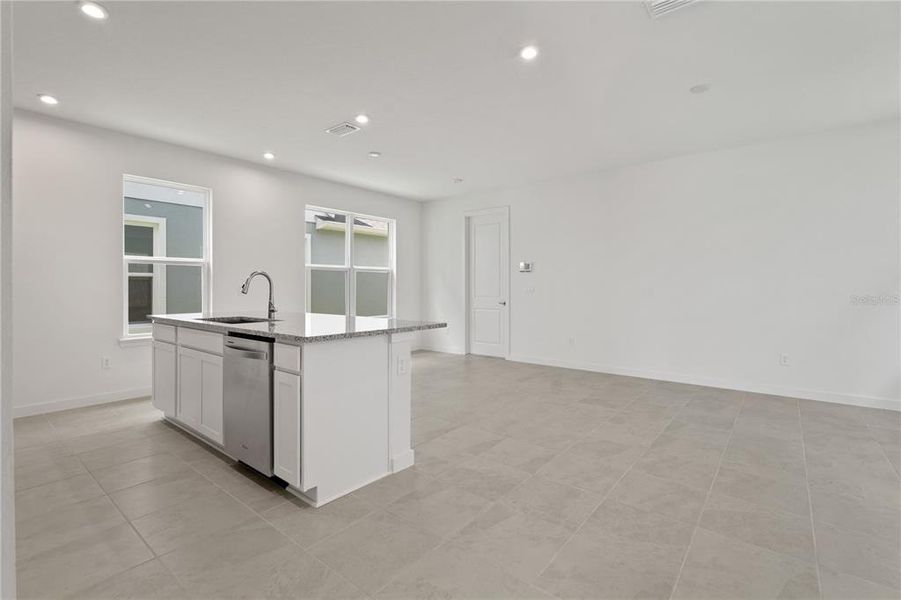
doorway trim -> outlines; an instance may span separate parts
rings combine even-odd
[[[503,360],[509,360],[510,354],[512,332],[511,323],[511,316],[512,304],[510,291],[511,287],[511,244],[510,205],[501,206],[479,209],[464,210],[462,223],[463,235],[463,267],[464,313],[464,355],[471,355],[471,329],[470,258],[470,222],[473,217],[487,215],[503,215],[507,223],[507,275],[505,295],[507,299],[506,324],[506,336],[503,355]]]

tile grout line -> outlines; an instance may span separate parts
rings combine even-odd
[[[148,549],[152,556],[148,559],[123,571],[121,571],[105,579],[97,584],[109,581],[137,567],[156,560],[176,583],[178,587],[183,588],[178,579],[165,563],[159,559],[161,555],[157,554],[147,541],[135,527],[131,520],[124,513],[115,501],[99,483],[93,473],[85,467],[87,472],[104,493],[104,495],[116,509],[129,526]]]
[[[382,508],[374,505],[360,498],[357,499],[371,506],[370,511],[364,515],[351,521],[351,522],[337,530],[327,535],[313,543],[307,548],[304,550],[311,550],[322,543],[327,541],[333,538],[347,530],[354,525],[366,518],[378,512],[387,512]]]
[[[451,542],[450,538],[444,538],[440,536],[435,536],[440,540],[438,544],[427,550],[408,564],[404,565],[395,576],[391,577],[388,581],[377,589],[374,593],[374,595],[378,595],[395,581],[409,569],[425,557],[432,554]]]
[[[120,576],[125,573],[137,567],[145,564],[154,560],[158,560],[159,556],[135,527],[131,520],[127,517],[105,488],[102,487],[97,479],[91,471],[82,463],[85,468],[86,472],[101,490],[104,496],[122,517],[129,527],[148,550],[152,556],[148,559],[103,579],[103,580],[85,588],[86,589]],[[161,560],[159,562],[177,584],[178,580]]]
[[[49,442],[34,445],[35,447],[47,445],[49,443],[57,443],[63,446],[68,453],[67,457],[75,458],[83,468],[84,472],[57,481],[61,481],[87,474],[102,493],[99,498],[106,498],[129,527],[141,541],[151,554],[149,558],[82,588],[87,589],[111,580],[133,569],[157,559],[158,556],[141,535],[115,502],[80,458],[62,441],[57,439],[61,432],[50,420],[43,416],[44,420],[54,433],[54,439]],[[73,503],[72,506],[89,501],[94,499],[88,499],[80,502]],[[108,529],[120,526],[116,525]]]
[[[582,529],[589,519],[597,512],[620,482],[627,476],[650,449],[653,444],[663,433],[668,426],[672,423],[675,418],[675,413],[670,418],[666,425],[655,437],[647,447],[647,451],[634,461],[602,496],[601,501],[595,509],[586,517],[553,555],[546,565],[541,569],[535,579],[540,578],[544,573],[550,567],[560,554]],[[639,399],[637,398],[632,401],[615,412],[611,417],[627,408]],[[588,435],[599,429],[602,425],[597,426]]]
[[[874,438],[872,433],[870,424],[865,421],[862,421],[869,435],[871,440],[879,446],[882,451],[883,456],[884,456],[892,469],[899,478],[901,478],[901,473],[889,457],[883,444]]]
[[[181,457],[168,452],[166,452],[178,460],[179,460],[187,465],[189,469],[207,481],[215,487],[216,487],[253,512],[249,507],[223,489],[214,482],[210,480],[202,473],[193,468],[185,459]],[[164,561],[160,560],[160,563],[166,570],[177,584],[186,591],[185,587],[179,579],[166,564]],[[171,550],[161,555],[157,555],[156,552],[151,549],[155,556],[158,559],[165,555],[175,551],[176,549]],[[152,511],[149,515],[160,511]],[[193,500],[190,498],[182,503]],[[143,515],[140,518],[148,515]]]
[[[422,555],[400,569],[398,573],[375,591],[375,595],[379,594],[387,588],[417,563],[425,557],[453,543],[453,537],[480,516],[486,512],[501,500],[495,500],[490,502],[488,506],[481,510],[475,518],[458,530],[445,537],[431,534],[440,540],[438,544],[424,552]],[[535,589],[543,593],[556,597],[555,595],[537,585],[505,571],[496,563],[492,563],[504,572],[505,575],[527,586]],[[415,525],[404,519],[403,520],[410,525],[415,527]]]
[[[804,458],[805,476],[805,481],[807,485],[808,497],[811,522],[811,531],[814,547],[814,558],[818,584],[822,583],[820,579],[821,575],[816,542],[815,523],[818,522],[822,525],[828,526],[839,531],[864,536],[868,538],[880,539],[879,535],[853,529],[823,520],[815,521],[812,506],[812,496],[810,492],[809,480],[807,476],[806,442],[804,435],[803,425],[801,425],[802,443],[802,450]],[[876,443],[881,449],[886,460],[894,472],[894,467],[881,444],[874,438],[870,432],[870,425],[857,417],[852,417],[861,423],[867,431],[870,437],[870,441]],[[876,585],[884,586],[884,583],[863,576],[851,574],[852,576]],[[819,590],[822,598],[822,589]],[[799,403],[799,413],[800,411],[800,401]]]
[[[285,533],[273,524],[263,513],[274,510],[278,507],[283,505],[284,503],[269,507],[266,511],[254,509],[249,503],[251,499],[246,502],[235,495],[244,491],[241,487],[236,488],[235,493],[231,492],[222,486],[229,484],[230,480],[223,484],[217,483],[202,472],[186,459],[173,453],[168,450],[164,450],[163,453],[167,453],[173,456],[181,462],[186,463],[190,470],[187,472],[197,474],[204,480],[208,481],[215,488],[234,500],[241,505],[246,507],[251,513],[259,517],[264,522],[275,529],[284,537],[288,538],[289,541],[300,548],[305,554],[309,554],[317,563],[321,563],[329,572],[338,576],[341,580],[345,580],[356,588],[356,584],[348,580],[339,572],[329,566],[298,543],[293,540]],[[687,544],[683,558],[676,580],[670,593],[671,598],[674,594],[676,587],[680,581],[692,545],[704,511],[709,503],[714,488],[721,468],[724,464],[724,458],[729,446],[734,439],[736,420],[741,414],[741,409],[749,405],[750,399],[745,396],[742,401],[738,415],[732,421],[732,428],[726,441],[726,444],[720,457],[714,477],[708,490],[701,508],[701,512]],[[588,517],[581,522],[578,527],[562,544],[552,558],[550,563],[539,572],[539,576],[550,566],[564,548],[571,543],[573,538],[584,526],[592,515],[596,513],[599,507],[610,495],[627,475],[631,472],[641,459],[641,456],[638,460],[634,461],[601,498],[600,503],[591,512]],[[808,503],[811,525],[811,532],[813,537],[814,553],[814,561],[817,571],[818,586],[820,583],[820,572],[816,544],[815,531],[813,531],[814,522],[812,504],[811,486],[808,476],[806,448],[806,441],[804,435],[804,429],[799,421],[799,426],[801,429],[801,442],[806,486],[808,498]],[[602,428],[604,422],[608,422],[617,415],[622,413],[627,410],[629,406],[635,406],[635,400],[634,400],[615,410],[601,419],[601,423],[594,427],[588,432],[580,436],[563,450],[554,455],[559,456],[568,451],[578,443],[587,439],[593,434]],[[385,508],[376,507],[362,498],[358,499],[375,508],[363,516],[354,520],[339,530],[310,546],[311,548],[341,533],[355,524],[378,511],[384,513],[391,514]],[[156,553],[150,548],[153,557],[116,574],[104,579],[103,581],[108,581],[157,558]],[[441,539],[437,545],[428,552],[453,544],[453,539],[450,539],[456,534],[452,534],[447,536],[435,536],[439,538],[445,537],[447,539]],[[678,419],[678,414],[673,414],[666,422],[666,424],[654,438],[655,442],[671,424]],[[531,583],[514,575],[514,579],[518,580],[536,590],[546,591],[539,586]],[[60,434],[59,428],[48,421],[48,425],[54,437]],[[515,489],[539,476],[537,473],[530,473],[528,478],[520,484],[512,488]],[[108,493],[101,487],[102,497],[109,497],[120,514],[122,511]],[[400,572],[406,572],[409,567],[427,554],[425,552],[410,564],[403,567]],[[882,453],[891,465],[894,471],[898,473],[889,459],[885,448],[879,443]],[[480,515],[489,510],[491,506],[495,506],[500,500],[489,503],[483,510],[478,513]],[[89,468],[84,471],[89,474],[92,480],[99,485],[97,478]],[[873,427],[864,422],[865,427],[872,440]],[[764,550],[778,556],[782,556],[781,554],[768,548],[760,547]],[[427,480],[435,480],[439,478],[423,473],[422,474]],[[801,418],[801,404],[796,401],[799,418]],[[576,489],[582,489],[577,486],[560,482],[556,482]],[[457,427],[464,425],[472,426],[477,428],[479,427],[470,422],[457,425]],[[653,475],[645,474],[652,478],[662,481],[668,481]],[[502,435],[488,431],[504,439],[515,439]],[[395,581],[397,577],[393,577],[389,583],[379,589],[376,593],[383,590],[391,581]],[[79,460],[84,467],[84,464],[78,456],[74,454],[68,454]],[[138,486],[149,482],[141,482],[128,487]],[[40,447],[50,443],[60,443],[58,442],[48,442],[34,447]],[[596,493],[589,490],[582,490],[595,496]],[[69,431],[65,423],[61,423],[65,431]],[[138,535],[145,544],[149,546],[142,536]],[[481,457],[485,460],[491,462],[497,462],[486,458]],[[126,517],[125,521],[131,524],[131,520]],[[131,460],[139,460],[146,457],[139,457]],[[227,463],[223,462],[223,468],[227,468]],[[567,407],[566,403],[558,406]],[[368,596],[368,592],[360,591]],[[826,522],[823,521],[816,521],[822,524]],[[251,479],[248,478],[248,482],[253,483]],[[172,578],[177,582],[177,578]],[[62,445],[66,446],[65,441]],[[165,570],[169,571],[168,566]],[[158,476],[154,479],[160,479]],[[822,588],[819,593],[822,594]],[[552,481],[554,480],[548,477]]]
[[[484,514],[503,499],[499,498],[495,500],[491,500],[487,506],[480,510],[474,519],[452,534],[448,536],[436,536],[441,540],[438,545],[426,552],[423,556],[430,554],[439,549],[452,542],[452,536],[457,534],[464,528],[473,522],[479,517]],[[579,526],[563,543],[551,559],[552,563],[556,556],[582,526],[605,500],[610,491],[609,489],[608,492],[602,496],[595,494],[596,496],[601,498],[600,502],[595,507],[583,521],[581,521]],[[563,454],[585,439],[604,424],[602,422],[595,427],[580,436],[573,442],[564,449],[554,455],[554,456],[551,460]],[[401,569],[399,573],[392,578],[376,591],[376,594],[380,593],[398,578],[403,573],[423,557],[419,557],[417,560]],[[541,587],[536,583],[531,583],[509,573],[505,573],[510,577],[542,592],[554,596],[557,596]],[[529,473],[529,477],[519,484],[513,487],[508,493],[509,493],[519,488],[524,485],[529,481],[538,476],[537,472],[535,473]],[[605,422],[633,403],[636,400],[634,400],[615,410],[608,416],[604,418]],[[515,438],[511,438],[503,433],[494,432],[474,425],[472,426],[492,434],[500,436],[503,440],[510,439],[515,440]],[[478,458],[489,462],[507,466],[502,463],[485,458],[480,455],[474,455],[474,458]],[[536,580],[547,567],[546,565],[537,575]],[[562,482],[554,482],[563,485],[569,485]],[[574,486],[570,486],[580,490],[582,489]],[[405,519],[401,519],[408,523],[410,522]],[[436,478],[430,478],[433,480],[437,480],[437,476]],[[508,494],[504,494],[505,497]]]
[[[157,559],[157,555],[128,519],[102,486],[101,486],[92,472],[76,454],[66,445],[64,440],[59,440],[60,432],[56,426],[45,416],[41,414],[43,422],[46,422],[53,434],[53,440],[32,446],[37,448],[51,444],[58,444],[66,450],[66,457],[75,458],[85,471],[65,478],[55,480],[62,481],[87,474],[96,485],[102,494],[96,498],[106,498],[135,534],[150,552],[151,556],[147,559],[93,583],[80,589],[86,589],[102,584],[131,570]],[[73,506],[96,499],[91,498],[69,505]],[[120,526],[118,525],[111,526],[109,529]]]
[[[124,513],[115,501],[103,486],[99,482],[91,471],[85,467],[88,474],[103,493],[103,494],[115,508],[129,526],[148,549],[152,555],[153,559],[157,558],[159,556],[135,527],[132,522]]]
[[[423,530],[415,523],[399,515],[392,513],[387,510],[387,506],[383,507],[377,507],[379,511],[399,519],[416,530],[439,539],[439,543],[425,551],[422,555],[400,569],[398,573],[375,591],[376,596],[395,581],[410,568],[424,558],[449,544],[453,541],[453,537],[493,507],[500,499],[492,500],[486,498],[488,504],[479,511],[474,518],[460,528],[445,536],[440,535]],[[431,477],[425,473],[421,474],[432,481],[438,481],[438,477]],[[488,459],[484,459],[479,455],[473,455],[473,458],[478,458],[493,463],[497,462]],[[517,577],[507,574],[513,578],[527,585],[532,585]],[[418,490],[412,490],[406,494],[402,494],[401,499],[410,493],[413,493]],[[530,477],[523,482],[530,480],[534,475],[530,473]],[[494,435],[500,435],[505,439],[513,439],[499,434]],[[315,543],[318,544],[328,538],[323,539]],[[516,486],[513,489],[520,487]]]
[[[372,597],[367,592],[361,589],[358,585],[351,581],[342,573],[329,565],[313,553],[308,548],[304,548],[301,544],[286,534],[260,513],[257,513],[260,518],[276,531],[284,537],[292,544],[301,550],[306,555],[321,565],[330,572],[336,575],[355,589],[359,590],[368,597]],[[344,531],[364,518],[373,513],[371,512],[353,521],[346,527],[339,531]]]
[[[335,574],[348,583],[352,585],[355,589],[360,589],[354,583],[350,581],[339,572],[332,568],[281,531],[258,511],[197,469],[189,462],[182,457],[168,450],[161,450],[148,456],[158,456],[162,455],[169,456],[184,464],[190,472],[200,477],[231,498],[246,508],[284,537],[293,545],[298,547],[313,559],[331,572]],[[65,440],[71,438],[66,438],[60,442],[55,439],[50,443],[59,443],[63,445],[69,453],[67,456],[74,458],[83,466],[85,472],[70,476],[75,477],[88,475],[91,479],[98,487],[101,492],[100,496],[108,499],[118,513],[142,542],[149,551],[151,555],[148,559],[107,577],[95,584],[99,584],[113,579],[131,570],[148,562],[159,559],[163,555],[169,553],[159,554],[153,549],[142,535],[136,529],[131,519],[126,516],[118,505],[112,498],[109,492],[100,484],[92,470],[85,466],[83,461],[66,446]],[[173,579],[182,588],[181,582],[161,560],[160,563]],[[153,477],[155,478],[140,482],[117,491],[128,489],[160,479],[160,477]],[[135,458],[131,460],[108,466],[111,467],[116,467],[147,458],[147,456]],[[48,419],[44,418],[54,433],[54,438],[60,436],[60,432]],[[114,446],[117,444],[113,444],[110,446],[102,446],[91,451]],[[342,531],[361,519],[357,519],[340,531]],[[123,431],[129,428],[122,428],[114,431]],[[84,435],[93,435],[103,431],[86,434]],[[36,444],[36,447],[46,444]],[[223,463],[224,467],[228,463]],[[370,511],[367,515],[371,513],[375,511]],[[151,514],[158,511],[152,511]]]
[[[113,575],[103,580],[106,581],[122,574],[134,568],[152,560],[156,560],[168,552],[163,554],[159,554],[153,549],[142,535],[137,530],[131,520],[124,513],[108,492],[100,484],[93,472],[84,465],[83,461],[75,454],[70,454],[81,462],[86,472],[98,486],[103,494],[115,508],[125,521],[149,550],[152,555],[149,559]],[[184,464],[189,471],[199,476],[258,516],[282,535],[285,535],[267,520],[257,511],[212,480],[195,468],[186,460],[182,457],[166,449],[147,456],[167,455]],[[184,587],[168,566],[162,561],[158,561],[180,587]],[[154,481],[161,478],[159,476],[149,480],[140,482],[117,491],[128,489]],[[110,467],[123,465],[146,458],[148,456],[140,457],[114,465],[109,465]],[[333,571],[333,569],[322,563],[324,566]],[[50,423],[51,428],[55,429],[52,423]],[[149,515],[159,511],[152,511]],[[190,498],[184,501],[189,502]],[[285,536],[289,541],[294,542]],[[148,515],[140,515],[143,517]]]
[[[93,473],[74,452],[70,455],[75,457],[85,470],[85,472],[98,487],[101,491],[104,497],[109,501],[135,534],[150,552],[153,557],[146,562],[158,558],[157,554],[142,535],[137,530],[131,521],[125,514],[103,486],[99,482]],[[53,431],[59,436],[60,433],[56,426],[47,418],[47,421]],[[127,569],[117,574],[117,575],[125,572],[130,569]],[[67,447],[65,448],[71,452],[71,448]],[[61,440],[61,442],[65,447],[65,442]]]
[[[189,463],[180,457],[177,457],[188,465],[188,467],[201,477],[250,511],[283,537],[291,544],[297,547],[305,554],[352,586],[364,593],[367,597],[371,597],[368,593],[361,589],[341,573],[327,564],[281,530],[276,526],[261,513],[264,511],[258,511],[195,468]],[[340,530],[343,531],[366,516],[373,513],[371,511]],[[270,508],[275,508],[281,505],[277,505]]]
[[[730,432],[722,451],[716,468],[703,503],[700,510],[690,537],[685,549],[680,566],[670,592],[669,597],[671,600],[681,579],[685,565],[690,554],[691,548],[700,525],[705,509],[708,503],[725,457],[735,432],[735,423],[747,402],[747,397],[743,395],[740,407],[733,418],[732,425]]]
[[[495,506],[502,502],[503,496],[494,500],[489,500],[488,504],[478,512],[476,516],[465,525],[446,536],[439,536],[442,541],[434,548],[427,553],[431,553],[449,544],[453,543],[455,537],[464,529],[490,510]],[[523,579],[518,576],[505,571],[500,563],[493,563],[509,577],[526,585],[553,596],[552,594],[535,583],[530,582]],[[538,475],[536,474],[530,474],[530,477],[525,480],[520,484],[511,489],[508,493],[511,493]],[[399,574],[393,578],[381,588],[379,589],[377,593],[385,589],[391,583],[396,580]],[[400,572],[406,571],[410,564]],[[516,510],[521,510],[515,507]],[[540,512],[539,515],[544,515]]]
[[[816,536],[816,531],[808,471],[808,467],[806,449],[806,440],[804,431],[803,419],[799,400],[798,405],[798,411],[799,425],[801,432],[801,443],[804,471],[805,488],[807,493],[810,525],[814,556],[814,565],[817,579],[818,591],[820,597],[822,598],[823,594],[821,573]]]

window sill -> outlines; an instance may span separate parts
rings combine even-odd
[[[150,345],[152,341],[152,335],[148,333],[149,334],[123,337],[119,338],[118,342],[120,347],[124,348]]]

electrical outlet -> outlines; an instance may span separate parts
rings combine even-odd
[[[575,338],[571,337],[569,337],[567,341],[570,346],[574,346],[575,342]]]
[[[101,368],[105,370],[111,368],[111,360],[110,358],[106,356],[102,356],[101,359]]]
[[[786,367],[790,365],[790,359],[789,355],[785,353],[781,353],[779,356],[779,364],[782,366]]]
[[[403,375],[407,373],[408,368],[407,359],[401,356],[398,360],[398,374]]]

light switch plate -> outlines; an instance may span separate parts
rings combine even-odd
[[[532,272],[533,268],[533,263],[531,262],[520,262],[519,265],[519,272]]]

